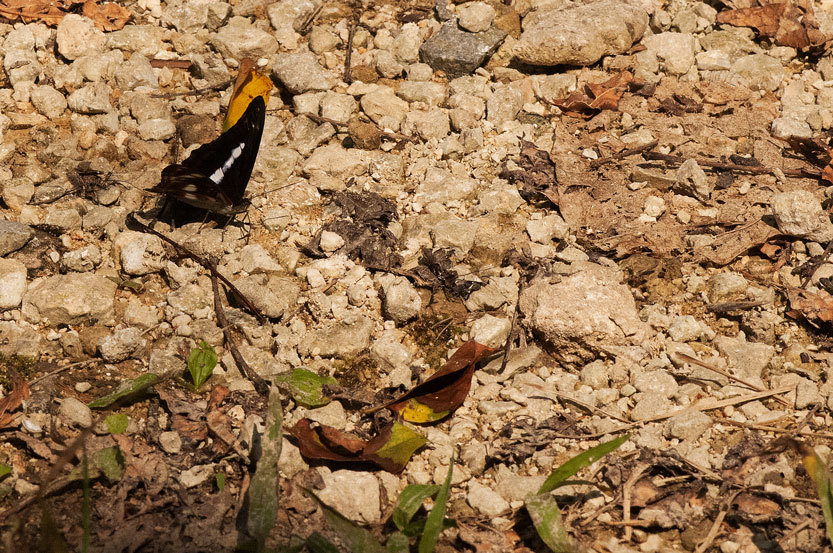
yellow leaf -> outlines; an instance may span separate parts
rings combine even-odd
[[[448,411],[435,412],[428,406],[421,403],[414,399],[409,399],[407,403],[401,410],[401,415],[404,420],[415,423],[422,423],[433,422],[441,419],[448,415]]]
[[[244,113],[253,99],[258,96],[262,97],[266,105],[268,105],[269,95],[274,85],[268,76],[254,69],[254,62],[248,58],[244,58],[240,63],[239,70],[234,89],[223,125],[223,132],[231,128]]]

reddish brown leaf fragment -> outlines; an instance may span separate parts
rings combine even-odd
[[[362,440],[350,434],[325,425],[320,425],[313,428],[311,420],[303,418],[288,433],[298,441],[298,447],[302,455],[309,459],[347,463],[371,463],[389,472],[397,473],[402,471],[414,452],[425,444],[425,437],[417,432],[394,421],[381,430],[377,436],[368,441]]]
[[[175,60],[155,59],[150,60],[151,67],[155,68],[159,68],[166,67],[173,69],[189,69],[192,64],[192,62],[188,60]]]
[[[795,317],[800,316],[811,321],[816,319],[825,322],[829,322],[833,321],[833,296],[824,290],[815,293],[810,291],[797,288],[791,288],[787,290],[791,311],[787,314]]]
[[[738,26],[751,27],[756,29],[761,36],[773,38],[777,45],[792,47],[805,50],[825,45],[832,37],[821,32],[819,22],[815,16],[811,0],[790,0],[770,2],[763,0],[758,0],[759,6],[752,6],[720,12],[717,16],[717,22]]]
[[[463,403],[470,389],[472,376],[477,363],[496,350],[473,341],[469,341],[462,345],[443,367],[426,380],[399,398],[382,406],[397,412],[404,408],[410,399],[427,406],[435,412],[451,411]]]
[[[113,31],[122,29],[131,18],[132,16],[129,10],[113,2],[106,2],[98,4],[97,0],[87,0],[83,5],[82,11],[83,15],[92,19],[97,28],[104,31]]]
[[[9,372],[12,382],[12,390],[4,397],[0,399],[0,428],[11,426],[15,418],[11,413],[18,409],[21,405],[29,396],[29,388],[27,384],[14,369],[9,368]]]

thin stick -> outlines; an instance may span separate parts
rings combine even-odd
[[[812,279],[815,273],[818,269],[828,258],[833,250],[833,239],[827,245],[821,256],[812,264],[810,270],[801,282],[800,288],[805,288]]]
[[[776,174],[776,169],[763,166],[750,166],[731,163],[719,162],[706,159],[696,159],[698,165],[717,171],[732,171],[749,173],[754,174]],[[662,154],[658,152],[646,152],[642,154],[646,160],[653,161],[662,161],[675,164],[682,164],[687,158],[680,156],[666,154]],[[788,169],[778,169],[786,176],[797,177],[820,178],[820,171],[805,168],[797,169]]]
[[[639,154],[652,149],[658,145],[658,139],[638,147],[623,150],[607,157],[594,160],[590,162],[590,167],[594,169],[606,164],[632,155]]]
[[[219,288],[217,270],[211,272],[211,280],[214,297],[214,302],[215,312],[218,324],[222,329],[224,336],[230,352],[238,367],[254,385],[256,391],[261,395],[268,396],[269,390],[268,385],[265,380],[252,369],[241,355],[238,349],[223,309]]]
[[[631,494],[633,486],[649,467],[648,463],[639,463],[635,468],[623,487],[623,524],[626,525],[623,539],[627,542],[631,541],[633,529],[630,525],[631,519]]]
[[[171,245],[183,255],[192,259],[202,266],[224,283],[235,296],[239,298],[258,319],[263,324],[268,323],[267,319],[258,308],[253,305],[227,278],[218,271],[215,264],[192,252],[188,249],[161,233],[144,224],[136,218],[134,214],[130,214],[129,219],[138,226],[145,232],[151,233]]]
[[[798,525],[778,540],[779,545],[783,546],[787,541],[793,537],[799,532],[810,526],[813,522],[811,518],[807,518],[805,521]]]
[[[150,95],[151,98],[162,98],[167,99],[185,96],[197,96],[205,94],[209,92],[216,92],[225,89],[235,81],[230,79],[214,86],[180,92],[160,93],[155,93]]]
[[[675,355],[679,358],[687,362],[692,363],[717,373],[733,381],[737,382],[757,391],[767,391],[766,388],[740,378],[733,375],[724,370],[700,360],[694,357],[681,352],[675,352]],[[792,406],[789,402],[779,397],[775,397],[776,400],[787,406]]]
[[[62,372],[72,368],[86,364],[100,362],[95,359],[90,359],[88,360],[80,361],[66,365],[50,372],[40,376],[32,380],[28,385],[31,387],[46,379],[56,375]]]
[[[513,332],[515,328],[519,311],[519,304],[524,285],[522,278],[519,282],[518,295],[510,326],[510,330],[505,341],[503,358],[498,372],[502,374],[507,365],[509,354],[511,348]]]
[[[706,537],[696,549],[694,553],[703,553],[711,546],[718,534],[723,521],[731,508],[734,501],[737,496],[742,490],[737,490],[731,495],[726,504],[725,508],[720,511],[715,520]]]
[[[778,434],[794,434],[797,436],[813,437],[825,439],[833,439],[833,433],[815,432],[809,432],[789,430],[776,427],[742,422],[724,418],[714,418],[715,422],[723,424]]]
[[[355,33],[358,25],[358,21],[354,19],[351,23],[346,46],[346,55],[345,59],[343,81],[349,84],[352,83],[351,66],[352,50]]]
[[[706,310],[710,312],[719,314],[726,313],[731,311],[746,310],[765,305],[767,302],[759,301],[740,301],[738,302],[729,302],[710,304],[706,306]]]

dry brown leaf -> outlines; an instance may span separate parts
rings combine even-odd
[[[763,221],[759,220],[744,226],[734,229],[716,237],[712,245],[694,250],[697,255],[718,266],[726,265],[752,248],[757,247],[765,243],[771,238],[779,234],[778,230]]]
[[[95,25],[99,30],[106,31],[113,31],[122,29],[131,18],[132,14],[129,10],[112,2],[105,2],[99,5],[97,0],[87,0],[83,5],[83,15],[92,19]]]
[[[585,87],[586,93],[574,93],[562,100],[555,101],[552,103],[568,114],[587,116],[603,110],[618,110],[618,103],[627,90],[628,86],[633,80],[633,75],[627,71],[623,71],[601,83],[588,83]]]
[[[717,21],[735,26],[751,27],[756,29],[761,36],[773,38],[777,45],[792,47],[804,50],[825,45],[833,38],[821,32],[819,23],[815,16],[811,0],[794,0],[776,1],[758,0],[758,6],[752,6],[729,10],[721,12],[717,15]]]
[[[810,291],[798,288],[791,288],[787,290],[787,296],[790,303],[791,310],[787,314],[796,318],[802,317],[810,321],[817,320],[825,322],[833,321],[833,296],[824,290],[815,293]]]
[[[14,369],[9,368],[9,372],[12,382],[12,389],[10,393],[4,397],[0,399],[0,429],[12,426],[15,419],[15,417],[12,413],[20,407],[22,402],[29,398],[29,388],[27,384]]]
[[[35,21],[39,21],[48,25],[57,25],[62,19],[65,14],[65,10],[70,7],[70,2],[43,0],[0,0],[0,16],[15,21],[18,19],[24,23],[29,23]]]

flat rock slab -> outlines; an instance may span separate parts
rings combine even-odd
[[[32,282],[23,299],[23,313],[25,318],[31,322],[38,322],[45,320],[52,325],[81,323],[93,319],[104,322],[113,318],[114,297],[117,287],[116,283],[104,277],[92,274],[67,274],[44,278]]]
[[[514,56],[520,61],[534,65],[548,66],[565,65],[592,65],[604,56],[622,54],[628,50],[643,36],[648,24],[648,15],[644,10],[617,0],[605,0],[581,6],[562,8],[542,8],[527,15],[524,21],[524,30],[513,51]]]
[[[483,32],[473,33],[461,30],[454,21],[444,23],[440,30],[424,42],[420,49],[421,59],[435,70],[444,71],[450,79],[470,74],[485,61],[487,57],[496,51],[507,34],[503,31],[493,27]]]
[[[629,288],[620,281],[620,272],[616,269],[589,262],[572,263],[577,272],[562,276],[560,282],[551,283],[549,279],[538,279],[523,291],[520,300],[520,309],[529,327],[543,338],[552,348],[552,353],[562,361],[575,363],[590,361],[605,345],[633,345],[641,343],[649,334],[648,326],[639,319],[634,299]]]

